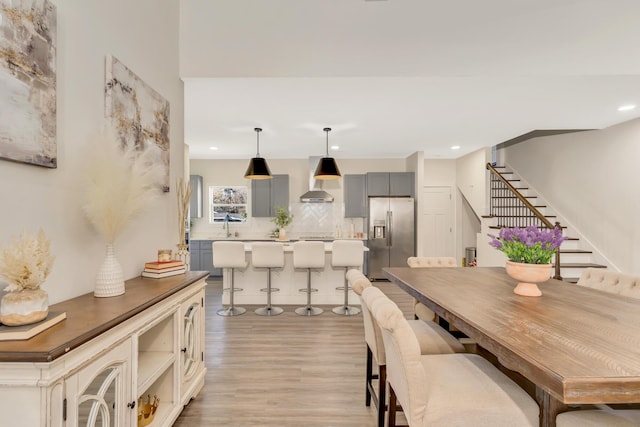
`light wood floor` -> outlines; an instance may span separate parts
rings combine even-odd
[[[208,370],[203,390],[184,410],[174,425],[179,427],[220,426],[328,427],[333,426],[366,427],[375,426],[375,409],[364,405],[364,385],[366,348],[361,315],[346,317],[333,314],[330,310],[333,306],[322,306],[325,310],[324,314],[309,318],[296,315],[293,306],[286,306],[284,314],[270,318],[255,315],[253,311],[257,306],[245,306],[248,312],[241,316],[229,318],[216,315],[216,310],[221,307],[221,281],[210,281],[206,291],[206,365]],[[396,302],[409,318],[413,316],[412,299],[392,283],[376,281],[375,286],[379,287]]]

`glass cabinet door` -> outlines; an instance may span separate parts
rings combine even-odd
[[[66,379],[68,400],[67,407],[67,426],[88,427],[113,427],[125,425],[129,425],[136,405],[132,398],[130,365],[131,353],[131,340],[126,340],[75,374]]]
[[[181,350],[182,354],[183,374],[183,381],[188,382],[198,370],[201,360],[200,339],[199,335],[200,321],[200,313],[201,307],[199,301],[190,304],[186,310],[183,319],[183,341]]]

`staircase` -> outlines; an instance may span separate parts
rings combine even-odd
[[[496,235],[502,227],[519,227],[536,226],[542,228],[552,228],[559,225],[563,230],[563,234],[569,238],[562,245],[555,259],[554,266],[558,261],[560,268],[556,270],[556,275],[567,282],[577,282],[584,268],[590,267],[599,268],[606,268],[606,265],[593,262],[593,252],[587,249],[583,249],[579,238],[571,236],[570,230],[560,224],[557,218],[540,198],[524,185],[512,171],[508,171],[504,166],[493,166],[487,163],[487,168],[490,172],[490,214],[482,217],[489,227]]]

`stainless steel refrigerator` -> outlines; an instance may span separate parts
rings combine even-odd
[[[388,267],[407,267],[407,258],[415,255],[415,230],[414,199],[407,197],[369,197],[368,256],[368,275],[371,280],[385,279],[381,268]]]

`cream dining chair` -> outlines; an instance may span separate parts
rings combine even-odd
[[[410,268],[431,268],[454,267],[458,267],[455,258],[451,257],[409,257],[406,262]],[[416,319],[437,321],[437,315],[425,305],[414,299],[414,311]]]
[[[636,427],[640,426],[640,410],[626,409],[598,409],[594,410],[578,410],[566,412],[557,415],[556,420],[556,427]]]
[[[361,296],[363,291],[373,285],[360,271],[354,269],[347,272],[347,278],[354,291],[360,298],[364,324],[365,340],[367,347],[366,378],[365,385],[365,405],[369,407],[372,399],[377,409],[378,427],[383,427],[386,404],[386,362],[385,351],[380,329],[373,318]],[[418,340],[421,354],[443,354],[464,352],[466,348],[450,334],[436,323],[417,320],[409,320],[408,323]],[[374,379],[378,379],[377,392],[373,384]],[[373,363],[377,366],[377,376],[373,372]]]
[[[390,393],[388,415],[388,427],[395,427],[395,416],[397,401],[401,404],[410,427],[440,427],[463,426],[486,427],[537,427],[539,423],[539,407],[533,398],[494,366],[479,355],[467,354],[421,355],[418,341],[403,314],[394,303],[375,287],[368,287],[362,291],[362,298],[380,327],[385,348],[387,372]]]

